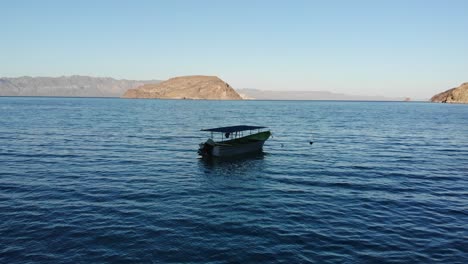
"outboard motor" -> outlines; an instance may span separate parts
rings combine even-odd
[[[210,156],[212,155],[212,151],[214,147],[215,143],[212,139],[209,139],[204,143],[199,144],[199,147],[198,154],[202,156]]]

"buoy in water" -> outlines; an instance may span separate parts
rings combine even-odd
[[[312,141],[310,141],[309,144],[311,145],[315,142]]]

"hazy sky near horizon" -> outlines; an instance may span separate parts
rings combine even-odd
[[[183,1],[83,1],[0,1],[0,61],[0,77],[84,75],[132,79],[163,79],[183,75],[217,75],[236,88],[254,88],[266,90],[324,90],[342,93],[364,95],[407,96],[414,98],[427,98],[436,93],[468,81],[468,0],[430,1],[413,0],[363,1]]]

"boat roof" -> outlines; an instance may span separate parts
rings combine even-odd
[[[263,126],[253,126],[241,125],[237,125],[239,126],[234,126],[222,127],[207,129],[202,129],[201,131],[217,132],[228,133],[243,131],[250,130],[254,130],[256,129],[267,128]]]

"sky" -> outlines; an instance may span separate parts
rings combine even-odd
[[[107,0],[93,1],[46,1],[0,0],[0,73],[1,77],[84,75],[132,79],[155,79],[162,80],[181,75],[217,75],[235,88],[251,88],[269,90],[327,91],[358,95],[378,95],[394,97],[428,98],[437,93],[468,81],[468,0],[424,1],[415,0],[345,1],[273,1],[208,1],[204,0],[132,1]]]

